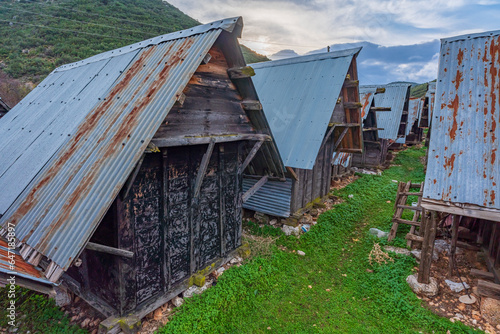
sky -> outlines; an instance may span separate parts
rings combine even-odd
[[[333,49],[338,49],[340,43],[346,46],[365,45],[358,58],[360,79],[361,84],[382,84],[394,81],[426,82],[436,78],[438,65],[439,39],[464,34],[493,30],[500,30],[500,0],[482,0],[478,1],[458,0],[437,0],[433,1],[413,0],[234,0],[166,0],[199,22],[206,23],[228,17],[243,16],[244,26],[241,43],[258,52],[274,59],[273,55],[282,50],[294,50],[286,53],[303,55],[321,50],[325,51],[327,45],[335,45]]]

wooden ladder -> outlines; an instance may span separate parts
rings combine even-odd
[[[395,209],[395,213],[392,220],[393,224],[388,237],[389,242],[395,238],[399,225],[400,224],[412,225],[410,231],[406,237],[408,246],[412,247],[412,241],[423,241],[422,237],[416,234],[416,228],[420,228],[421,225],[419,220],[421,216],[422,210],[421,204],[423,192],[424,183],[412,183],[410,181],[406,183],[400,181],[398,185],[398,190],[394,207]],[[412,210],[414,213],[412,220],[406,220],[402,218],[404,210]],[[418,196],[417,206],[407,205],[408,196]],[[410,192],[411,189],[419,189],[419,192]]]

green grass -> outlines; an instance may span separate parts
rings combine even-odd
[[[334,194],[345,200],[319,217],[318,224],[300,238],[283,236],[279,238],[270,256],[257,256],[242,266],[229,269],[222,275],[217,284],[202,295],[187,300],[160,333],[393,333],[446,333],[447,329],[454,333],[472,333],[473,329],[437,316],[426,310],[405,282],[406,277],[413,272],[416,263],[413,258],[393,255],[395,261],[388,264],[369,266],[368,255],[377,239],[367,233],[370,226],[389,230],[397,184],[391,180],[421,182],[424,178],[423,168],[419,158],[425,154],[423,149],[412,148],[398,154],[394,162],[395,166],[385,171],[382,176],[360,175],[359,179]],[[251,233],[263,235],[276,236],[282,235],[269,227],[260,228],[256,225],[248,225]],[[405,245],[404,232],[402,228],[394,244]],[[305,257],[298,256],[291,250],[301,250],[307,253]],[[286,247],[284,252],[277,246]]]
[[[52,334],[61,333],[82,334],[87,333],[87,331],[69,323],[69,319],[64,314],[55,304],[54,300],[50,299],[45,296],[16,286],[16,297],[15,297],[17,333],[35,333]],[[7,322],[11,320],[7,318],[5,311],[9,304],[8,291],[6,288],[0,289],[0,327],[5,328],[12,328]]]

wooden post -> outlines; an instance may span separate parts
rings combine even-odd
[[[419,265],[418,283],[429,284],[430,274],[430,270],[432,263],[432,258],[436,233],[436,222],[437,224],[436,214],[433,210],[431,213],[431,218],[427,217],[427,212],[423,209],[422,216],[422,224],[424,233],[423,236],[424,239],[422,245],[420,267]]]
[[[449,263],[449,267],[448,276],[451,277],[453,276],[453,272],[454,264],[456,256],[456,248],[458,236],[459,220],[459,216],[457,215],[453,215],[452,224],[452,236],[450,248]]]
[[[398,205],[406,205],[407,200],[408,196],[404,194],[410,191],[411,181],[408,181],[405,185],[400,182],[398,186],[398,190],[399,198],[396,199],[395,204],[396,214],[395,212],[395,217],[401,217],[404,210],[403,208],[398,207]],[[396,236],[399,224],[398,222],[393,220],[393,224],[389,233],[388,238],[388,242],[392,241]],[[399,189],[403,189],[403,192],[400,192]]]

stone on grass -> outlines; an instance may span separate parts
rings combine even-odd
[[[284,225],[282,228],[283,232],[288,236],[293,235],[298,235],[300,234],[300,230],[299,227],[293,227],[288,225]]]
[[[184,302],[183,298],[177,296],[172,299],[172,304],[176,307],[180,307]]]
[[[278,222],[278,220],[277,219],[273,219],[269,221],[269,224],[273,226],[277,224]]]
[[[404,248],[395,247],[391,246],[384,246],[384,250],[390,252],[394,252],[394,253],[408,256],[411,254],[409,250]]]
[[[422,259],[421,258],[421,250],[419,250],[415,249],[410,252],[412,256],[413,256],[418,260]],[[437,261],[439,258],[439,257],[438,253],[434,250],[432,258],[433,261]]]
[[[71,297],[69,293],[64,289],[57,287],[54,288],[55,293],[54,297],[56,305],[60,307],[63,307],[68,305],[71,304]]]
[[[390,234],[387,232],[385,232],[379,229],[375,228],[370,228],[369,233],[373,235],[375,235],[379,238],[384,238],[388,236]]]
[[[438,293],[438,284],[436,279],[432,277],[430,277],[430,283],[428,284],[419,283],[417,278],[417,274],[415,274],[407,277],[406,281],[414,292],[417,294],[422,294],[431,297],[436,296]]]
[[[466,289],[470,289],[470,286],[466,283],[464,281],[463,285],[461,282],[455,282],[446,279],[445,282],[450,288],[452,291],[458,293],[465,289]],[[464,287],[465,284],[465,288]]]
[[[304,252],[300,250],[299,251],[298,249],[297,254],[301,256],[305,256],[305,252]]]
[[[481,307],[481,314],[484,319],[492,325],[495,326],[500,325],[500,300],[498,300],[491,298],[482,298]]]

